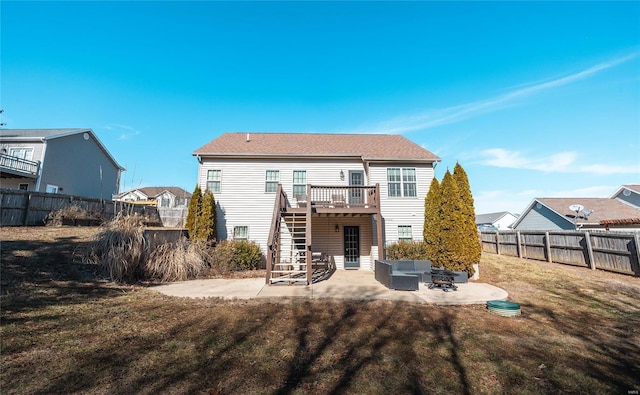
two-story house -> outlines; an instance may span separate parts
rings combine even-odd
[[[19,189],[40,192],[60,193],[85,197],[109,200],[119,191],[120,174],[125,169],[119,165],[91,129],[1,129],[0,134],[0,173],[2,188]]]
[[[113,200],[131,202],[136,203],[136,202],[154,205],[159,208],[187,208],[191,195],[192,194],[179,187],[142,187],[136,189],[130,190],[113,196]]]
[[[422,239],[424,218],[424,201],[439,157],[400,135],[364,134],[229,133],[225,133],[192,153],[199,161],[198,182],[202,190],[209,189],[214,193],[218,205],[217,230],[219,239],[250,239],[259,243],[267,258],[267,282],[289,281],[312,282],[312,259],[328,257],[337,269],[372,269],[374,259],[382,259],[385,245],[396,241]]]

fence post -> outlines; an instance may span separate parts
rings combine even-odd
[[[516,231],[516,235],[517,253],[519,258],[522,258],[523,253],[522,255],[521,240],[521,236],[520,231]]]
[[[496,254],[499,255],[500,255],[500,243],[499,232],[495,232],[496,248]]]
[[[549,237],[549,232],[545,232],[544,241],[545,250],[547,255],[547,261],[551,263],[552,263],[551,251],[551,247]]]
[[[26,199],[24,212],[23,217],[23,226],[27,226],[28,225],[27,223],[29,214],[30,202],[32,194],[30,193],[29,193],[25,195],[27,199]]]
[[[596,270],[596,267],[590,237],[589,231],[585,231],[584,235],[586,244],[587,252],[589,262],[589,266],[592,270]]]
[[[635,271],[636,276],[640,276],[640,233],[636,232],[634,236],[635,248],[635,254],[636,262],[635,269],[638,271]],[[631,270],[634,270],[633,266]]]

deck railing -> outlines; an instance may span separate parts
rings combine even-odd
[[[310,185],[310,199],[311,205],[315,207],[340,208],[377,208],[379,203],[378,199],[379,195],[379,184],[374,186],[324,186]]]
[[[7,170],[17,174],[22,174],[30,176],[37,176],[39,172],[40,166],[40,162],[32,161],[20,158],[5,154],[0,154],[0,167],[3,171]]]

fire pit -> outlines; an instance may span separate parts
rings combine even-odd
[[[444,269],[431,269],[431,281],[428,285],[429,289],[439,288],[446,292],[453,290],[457,290],[458,288],[454,283],[454,279],[456,275],[453,271],[451,271]]]

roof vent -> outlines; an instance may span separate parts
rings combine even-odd
[[[250,135],[248,132],[246,135],[246,142],[250,142]]]

